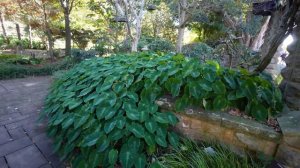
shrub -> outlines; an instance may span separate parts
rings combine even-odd
[[[82,60],[94,57],[98,54],[97,51],[93,50],[89,50],[85,51],[87,50],[76,49],[72,49],[71,52],[71,56],[77,61],[82,61]]]
[[[30,76],[49,75],[50,75],[59,70],[64,70],[68,69],[74,65],[74,61],[71,59],[68,58],[54,63],[48,63],[41,65],[37,66],[29,65],[25,65],[0,62],[0,80],[5,79],[16,78],[20,78]]]
[[[219,62],[219,58],[214,56],[213,51],[215,51],[211,47],[204,43],[194,43],[192,44],[188,44],[183,46],[182,51],[183,54],[188,57],[195,57],[200,58],[201,61],[204,62],[207,60],[214,60]]]
[[[237,71],[221,68],[218,64],[211,62],[202,65],[193,60],[188,60],[179,55],[174,56],[170,55],[160,56],[155,54],[139,53],[132,55],[121,55],[104,58],[96,58],[84,61],[68,72],[60,76],[55,81],[46,100],[44,115],[48,116],[49,135],[55,139],[55,150],[61,154],[63,159],[70,159],[74,167],[84,166],[89,167],[96,167],[100,164],[104,167],[120,164],[124,167],[144,167],[146,163],[146,153],[150,154],[154,152],[157,146],[166,147],[170,144],[176,148],[178,143],[178,136],[167,128],[177,123],[177,119],[172,112],[161,112],[155,102],[156,99],[166,94],[171,94],[176,100],[176,109],[180,110],[190,105],[196,105],[211,110],[221,110],[238,105],[244,107],[249,114],[260,120],[267,120],[268,114],[274,114],[281,109],[281,99],[280,92],[272,84],[257,76],[253,77],[243,70]]]
[[[251,157],[241,157],[235,154],[225,147],[219,145],[213,144],[197,144],[190,140],[184,140],[179,149],[172,150],[171,152],[163,154],[162,156],[158,157],[159,163],[163,168],[188,168],[192,167],[199,168],[221,168],[219,167],[226,168],[262,168],[266,166],[260,161],[252,160]]]

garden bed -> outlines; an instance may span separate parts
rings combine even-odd
[[[208,141],[217,142],[230,148],[231,150],[240,155],[250,154],[256,157],[266,156],[271,158],[275,157],[280,161],[290,166],[295,167],[300,166],[300,145],[299,147],[300,138],[299,133],[295,133],[299,130],[300,112],[286,112],[278,118],[282,131],[283,132],[276,132],[273,128],[254,120],[244,119],[246,118],[231,115],[223,112],[204,112],[201,110],[194,108],[187,108],[181,112],[175,112],[180,121],[174,128],[179,133],[189,138],[200,141]],[[174,107],[174,100],[168,97],[164,97],[156,101],[162,110],[167,111],[176,111]],[[286,107],[285,111],[287,111]]]

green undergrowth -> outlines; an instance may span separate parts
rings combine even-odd
[[[179,111],[190,105],[195,105],[210,110],[224,111],[231,106],[246,110],[248,114],[261,121],[266,120],[269,115],[273,115],[281,110],[281,96],[279,90],[266,80],[258,76],[252,76],[245,70],[236,71],[223,68],[213,61],[202,64],[195,60],[189,60],[180,55],[161,55],[145,53],[138,53],[130,55],[117,55],[105,58],[94,58],[82,62],[66,73],[57,77],[46,100],[45,109],[43,114],[48,116],[49,135],[54,138],[55,150],[65,159],[70,160],[74,167],[96,167],[100,164],[104,167],[119,165],[123,167],[144,167],[151,164],[149,157],[159,148],[178,147],[178,136],[169,129],[170,125],[174,125],[179,121],[172,112],[162,112],[155,102],[160,97],[169,94],[176,98],[176,109]]]
[[[70,68],[75,64],[73,60],[68,58],[66,59],[60,60],[52,63],[50,62],[39,64],[38,65],[13,63],[11,63],[16,61],[10,58],[8,62],[0,62],[0,80],[6,79],[21,78],[31,76],[51,75],[55,72],[61,70],[65,70]]]
[[[205,143],[207,144],[198,144],[190,140],[184,140],[180,146],[180,148],[172,150],[173,151],[168,152],[157,158],[159,165],[163,168],[222,168],[261,168],[265,167],[264,162],[259,160],[254,160],[249,156],[241,157],[234,153],[229,150],[228,148],[220,146],[221,145],[211,143],[211,144]]]

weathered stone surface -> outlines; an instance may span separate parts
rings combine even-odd
[[[0,127],[0,145],[10,141],[12,140],[9,135],[7,131],[4,127]]]
[[[8,168],[8,166],[4,158],[5,157],[0,157],[0,168]]]
[[[33,138],[33,141],[37,146],[46,158],[49,158],[52,154],[53,156],[53,144],[52,140],[47,137],[46,133],[42,133],[44,134],[41,134]]]
[[[242,143],[246,145],[246,148],[252,151],[256,151],[261,152],[270,156],[274,156],[276,151],[277,146],[278,144],[274,142],[265,140],[265,139],[260,138],[242,133],[237,133],[235,134],[238,140]]]
[[[300,150],[293,148],[285,144],[281,144],[279,147],[275,159],[293,168],[299,168],[300,166]]]
[[[9,142],[2,145],[0,145],[0,157],[4,156],[10,153],[14,152],[23,148],[33,143],[31,141],[28,137],[25,137],[14,141]]]
[[[26,134],[23,128],[21,127],[17,127],[19,128],[8,130],[8,131],[12,138],[13,139],[15,140],[26,136]]]
[[[282,135],[276,132],[274,129],[253,120],[250,120],[235,116],[222,112],[204,112],[199,109],[193,108],[188,108],[181,112],[176,114],[180,121],[176,126],[175,130],[180,133],[192,139],[198,140],[209,141],[216,141],[227,146],[235,151],[239,154],[243,154],[245,150],[257,152],[262,152],[267,155],[274,156],[277,147],[281,140]],[[161,108],[167,111],[174,110],[173,100],[168,101],[168,98],[164,98],[156,102]]]
[[[280,117],[277,118],[278,122],[280,126],[284,137],[283,139],[285,143],[296,148],[300,149],[300,111],[291,111],[286,113]]]
[[[65,167],[59,160],[58,155],[53,154],[52,145],[52,141],[45,135],[45,125],[46,121],[42,121],[41,123],[36,122],[39,116],[39,113],[43,105],[43,100],[47,94],[47,90],[52,79],[48,77],[34,77],[32,78],[26,78],[0,81],[1,85],[0,94],[0,168],[4,168],[8,167],[5,158],[8,160],[10,168],[18,167],[27,168],[42,167],[46,168],[51,167],[56,168]],[[9,137],[12,141],[7,141]],[[1,142],[6,142],[2,144]]]
[[[47,161],[42,155],[37,148],[33,145],[32,145],[17,151],[6,156],[8,164],[11,168],[33,168],[38,168],[43,165],[49,162],[47,162]]]

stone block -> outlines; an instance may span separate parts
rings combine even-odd
[[[265,140],[260,138],[242,133],[236,133],[236,136],[238,140],[246,146],[246,150],[247,149],[251,151],[261,152],[265,154],[266,155],[270,156],[274,156],[276,151],[277,146],[278,144],[274,142]]]
[[[0,157],[0,168],[8,168],[8,166],[4,158],[5,157]]]
[[[8,142],[12,140],[7,131],[4,127],[0,127],[0,145]]]
[[[17,151],[6,156],[8,164],[10,167],[11,168],[38,168],[43,165],[47,163],[49,163],[48,162],[34,145],[32,145]]]
[[[283,134],[283,141],[290,146],[300,149],[300,111],[288,111],[290,112],[285,112],[285,114],[277,118],[279,124]]]
[[[11,141],[0,146],[0,157],[4,156],[11,153],[21,149],[32,144],[32,141],[27,137],[25,137],[20,139],[12,141]]]
[[[300,150],[289,146],[286,144],[281,144],[278,149],[275,159],[283,163],[284,164],[293,168],[299,168],[300,166]]]
[[[17,140],[18,139],[26,136],[26,134],[23,128],[21,127],[19,127],[14,129],[8,130],[8,131],[12,138],[12,139]]]

